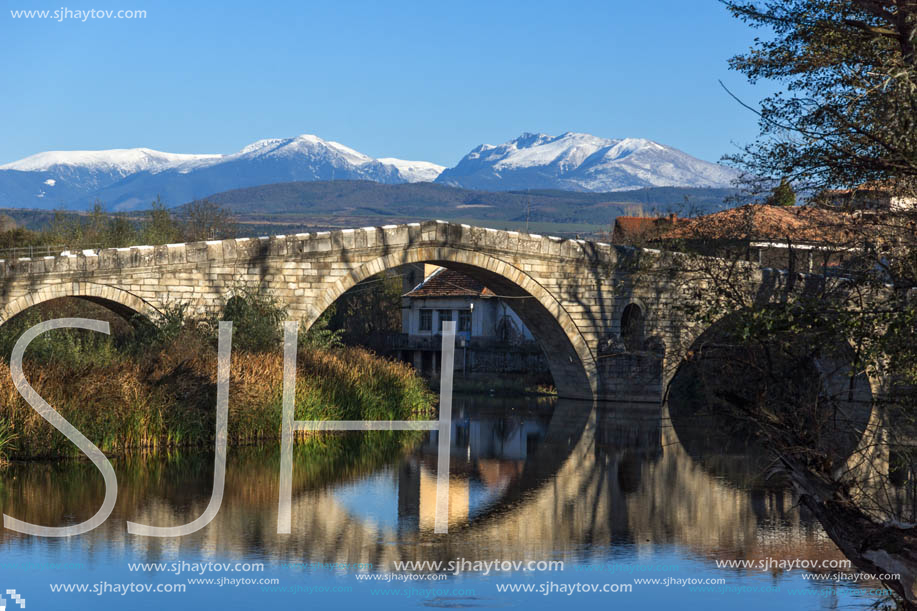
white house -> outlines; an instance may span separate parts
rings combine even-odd
[[[463,339],[483,338],[512,344],[534,340],[533,336],[508,304],[479,282],[457,271],[439,267],[425,277],[423,281],[403,296],[402,319],[402,332],[410,336],[427,337],[438,335],[441,331],[443,321],[457,321],[457,335]]]
[[[462,371],[488,371],[505,373],[513,371],[538,371],[542,367],[533,360],[544,359],[531,332],[513,310],[508,303],[478,281],[457,271],[430,265],[432,271],[426,274],[422,282],[402,296],[402,358],[413,363],[418,370],[432,372],[438,371],[438,356],[441,346],[442,321],[457,321],[457,342],[456,369]]]

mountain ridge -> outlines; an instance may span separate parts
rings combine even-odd
[[[0,166],[0,207],[86,209],[97,199],[116,210],[142,209],[159,195],[172,206],[227,190],[294,181],[365,180],[383,184],[434,182],[451,186],[491,191],[554,189],[589,192],[635,189],[657,186],[725,187],[733,171],[646,139],[611,140],[587,134],[568,132],[556,137],[528,132],[502,145],[479,145],[450,169],[427,161],[413,161],[390,157],[373,158],[343,144],[308,134],[287,138],[260,139],[231,154],[196,154],[168,153],[147,148],[88,151],[46,151]]]
[[[727,188],[738,175],[733,169],[692,157],[682,151],[642,138],[606,139],[583,133],[567,132],[555,137],[539,133],[526,133],[501,145],[480,145],[467,154],[455,167],[444,170],[435,182],[473,189],[492,189],[498,185],[504,190],[519,188],[559,188],[578,191],[605,191],[664,186]]]

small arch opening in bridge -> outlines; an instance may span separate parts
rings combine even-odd
[[[621,332],[621,338],[627,350],[632,351],[642,350],[644,348],[645,336],[645,316],[641,307],[635,303],[631,303],[626,306],[622,313],[620,322]]]
[[[0,310],[0,329],[22,313],[35,308],[54,308],[54,304],[75,304],[84,308],[88,304],[95,304],[103,309],[95,312],[105,311],[135,325],[144,325],[148,322],[159,319],[162,313],[150,303],[127,291],[113,286],[89,282],[66,282],[39,289],[10,300]],[[74,311],[74,305],[68,311]]]

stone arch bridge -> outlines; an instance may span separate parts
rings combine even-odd
[[[683,355],[685,346],[702,331],[681,315],[675,304],[692,298],[698,285],[686,271],[674,272],[670,253],[435,221],[281,236],[108,249],[0,262],[0,323],[41,302],[62,297],[81,297],[120,311],[154,317],[168,304],[185,303],[197,314],[217,312],[240,283],[265,286],[285,304],[291,317],[309,325],[344,292],[364,279],[400,265],[427,262],[459,270],[483,283],[508,302],[541,343],[561,397],[659,402],[670,371]],[[630,328],[639,321],[641,342],[637,347],[622,340],[622,315]],[[766,286],[768,274],[750,265],[747,278],[753,285]]]

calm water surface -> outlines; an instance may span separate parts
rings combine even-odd
[[[717,568],[717,560],[839,560],[843,558],[815,521],[798,510],[790,493],[758,478],[763,462],[751,454],[714,455],[703,427],[681,430],[654,406],[456,396],[450,476],[450,534],[434,535],[437,433],[345,435],[297,446],[294,468],[293,534],[276,535],[279,443],[229,449],[225,498],[217,518],[201,532],[175,540],[129,536],[125,521],[164,526],[190,523],[206,508],[212,486],[213,457],[204,452],[114,459],[119,481],[118,505],[108,522],[91,533],[70,539],[41,539],[0,532],[0,591],[14,589],[27,600],[27,609],[246,609],[262,607],[396,609],[424,607],[554,609],[559,607],[643,609],[865,609],[876,600],[868,585],[806,581],[807,571]],[[43,525],[57,526],[84,521],[96,511],[103,495],[102,478],[91,464],[75,461],[62,464],[17,464],[1,474],[0,503],[4,514]],[[440,573],[445,579],[429,580],[430,570],[395,570],[395,561],[563,561],[563,571],[498,570]],[[632,586],[632,592],[565,594],[562,589],[574,584]],[[185,592],[118,592],[116,586],[151,587],[184,585]],[[86,585],[87,593],[54,593],[51,585]],[[678,585],[684,579],[723,579],[724,585]],[[535,593],[501,592],[500,586],[532,586]],[[211,567],[201,574],[201,563],[229,563],[231,571]],[[140,569],[133,563],[159,563],[160,567]],[[634,583],[643,579],[659,579],[658,584]]]

